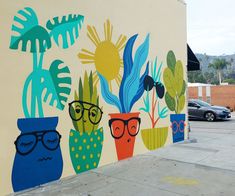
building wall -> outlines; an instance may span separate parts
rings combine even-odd
[[[187,107],[183,79],[187,83],[186,68],[186,5],[179,0],[128,0],[112,1],[108,0],[75,0],[65,1],[51,0],[19,1],[13,0],[4,2],[1,6],[2,22],[0,38],[1,64],[0,80],[1,86],[1,102],[0,161],[0,195],[19,191],[73,175],[98,167],[153,150],[182,140],[188,136],[187,127],[180,125],[180,120],[187,120]],[[152,76],[157,87],[157,95],[155,87],[149,91],[144,87],[151,85],[151,80],[145,81],[146,75]],[[171,98],[176,91],[181,93],[180,100]],[[150,119],[148,113],[152,112],[155,107],[154,118]],[[177,112],[183,115],[174,115],[176,111],[177,104]],[[170,128],[173,121],[174,131]],[[129,122],[129,128],[123,124]],[[174,60],[173,52],[178,62]],[[113,118],[123,118],[118,121]],[[147,101],[153,99],[158,102]],[[164,74],[167,69],[169,74]]]
[[[210,95],[211,104],[215,105],[219,105],[227,107],[229,107],[234,110],[235,110],[235,85],[228,85],[224,86],[212,86],[210,87],[211,91],[211,97]],[[198,87],[189,87],[188,90],[189,94],[189,98],[196,99],[198,99],[199,98],[198,93]],[[202,88],[204,93],[203,94],[202,100],[205,101],[207,101],[206,92],[205,94],[206,88],[204,85]]]

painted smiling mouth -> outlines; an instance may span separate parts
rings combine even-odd
[[[41,157],[43,158],[39,158],[38,161],[40,162],[45,161],[52,160],[52,157]]]

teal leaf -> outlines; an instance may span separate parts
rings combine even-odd
[[[121,105],[119,100],[117,96],[114,95],[110,92],[107,80],[99,73],[97,71],[100,81],[101,89],[101,93],[105,101],[109,104],[116,106],[121,113],[123,112],[121,108]]]
[[[143,98],[144,105],[145,107],[144,108],[140,108],[140,110],[142,110],[146,112],[146,113],[150,112],[150,102],[149,95],[149,91],[147,91],[146,95],[147,96]]]
[[[47,24],[46,25],[47,29],[50,30],[50,34],[53,38],[57,45],[57,46],[61,46],[64,49],[68,48],[69,46],[74,44],[76,39],[79,37],[79,31],[81,28],[82,24],[84,20],[84,16],[80,15],[74,15],[70,14],[67,16],[63,16],[61,20],[59,17],[55,17],[51,20],[48,20]],[[59,38],[61,37],[62,39],[62,43],[59,42]]]
[[[133,98],[137,94],[139,86],[140,80],[140,73],[141,69],[145,62],[147,58],[149,50],[149,33],[146,37],[145,41],[139,46],[135,54],[133,65],[132,69],[129,76],[128,76],[124,82],[124,89],[125,95],[123,98],[123,103],[125,110],[127,113],[130,112],[131,108],[131,102]]]
[[[27,7],[22,10],[18,10],[18,15],[14,17],[14,23],[12,26],[12,30],[14,34],[11,37],[10,45],[10,49],[15,49],[13,50],[19,49],[20,44],[21,46],[20,50],[24,51],[24,52],[28,50],[32,53],[40,52],[41,53],[47,51],[45,50],[51,48],[51,42],[50,37],[46,29],[39,25],[37,16],[33,9],[29,7]]]
[[[45,102],[49,101],[49,105],[53,106],[56,102],[56,107],[61,110],[63,110],[66,103],[71,90],[71,83],[70,72],[68,66],[62,66],[60,65],[64,63],[60,60],[57,60],[53,61],[50,67],[49,71],[45,70],[42,71],[44,71],[43,78],[43,85],[42,83],[43,88],[42,90],[46,89],[46,92],[43,101]]]
[[[167,115],[168,111],[167,107],[164,107],[161,111],[159,101],[158,103],[158,114],[161,119],[166,118],[168,114]]]

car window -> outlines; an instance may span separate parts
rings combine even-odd
[[[211,105],[203,101],[199,100],[197,100],[196,103],[203,107],[210,107]]]
[[[191,102],[189,102],[188,105],[190,107],[194,107],[195,105],[195,103]]]

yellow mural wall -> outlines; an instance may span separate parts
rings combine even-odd
[[[1,121],[0,142],[0,194],[2,195],[23,190],[79,173],[156,149],[186,139],[188,135],[186,96],[186,6],[182,1],[174,0],[131,0],[127,1],[123,0],[116,1],[110,0],[75,0],[65,1],[61,0],[21,1],[12,0],[3,2],[0,9],[2,14],[0,40],[1,62],[0,83],[1,87],[0,116]]]

